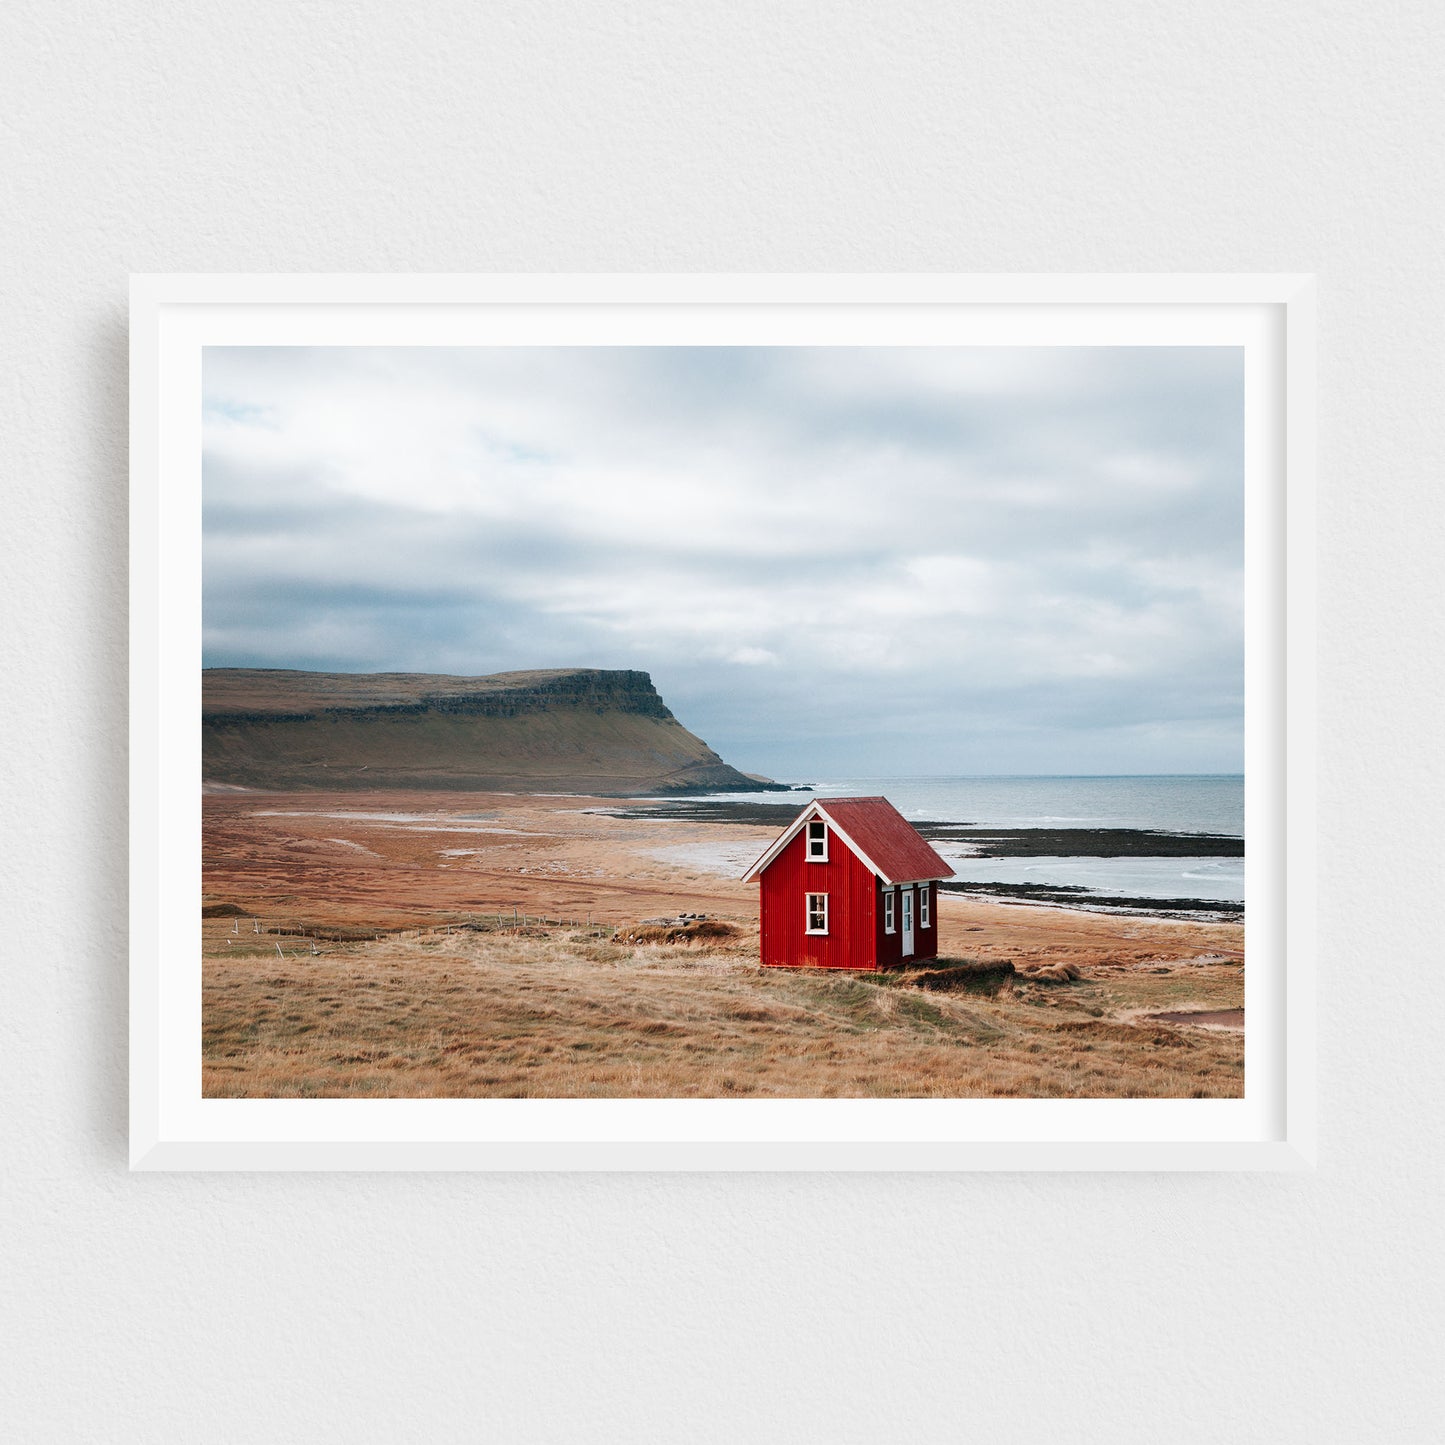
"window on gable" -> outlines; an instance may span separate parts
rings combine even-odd
[[[889,934],[896,932],[896,890],[889,888],[884,890],[884,932]]]
[[[828,861],[828,839],[826,822],[820,821],[809,821],[807,828],[807,858],[811,861]]]
[[[808,893],[806,897],[807,934],[828,934],[828,893]]]

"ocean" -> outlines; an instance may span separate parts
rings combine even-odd
[[[818,781],[795,793],[717,794],[718,801],[797,802],[800,807],[814,796],[825,803],[829,796],[883,795],[908,818],[995,828],[1118,828],[1244,836],[1244,791],[1242,775],[1163,775],[1159,776],[1076,776],[853,778]],[[1244,859],[1239,857],[1153,858],[1032,857],[993,859],[971,858],[967,844],[940,842],[933,844],[956,870],[958,881],[1083,887],[1097,893],[1142,898],[1182,898],[1244,902]]]

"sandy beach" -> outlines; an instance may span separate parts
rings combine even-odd
[[[203,859],[205,1092],[224,1095],[881,1096],[1232,1096],[1242,1092],[1243,925],[1123,916],[957,895],[939,899],[940,958],[976,969],[966,988],[917,979],[762,970],[757,965],[757,892],[735,880],[774,835],[773,827],[617,815],[616,800],[458,792],[253,792],[230,789],[205,796]],[[634,932],[645,920],[699,913],[725,926],[709,939],[651,940]]]

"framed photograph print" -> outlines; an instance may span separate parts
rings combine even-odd
[[[1299,276],[141,276],[132,281],[132,745],[131,1158],[136,1169],[1235,1169],[1307,1167],[1313,1160],[1313,287]]]

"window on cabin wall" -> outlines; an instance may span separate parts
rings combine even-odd
[[[931,889],[929,885],[925,884],[919,887],[918,896],[919,928],[926,929],[932,925],[930,921],[931,915],[930,911]]]
[[[826,823],[820,821],[810,821],[807,826],[807,857],[809,861],[828,861],[828,839]]]
[[[810,934],[828,934],[828,893],[808,893],[806,897],[806,915],[807,921],[806,932]]]
[[[890,934],[896,932],[896,890],[888,887],[884,892],[884,932]]]

